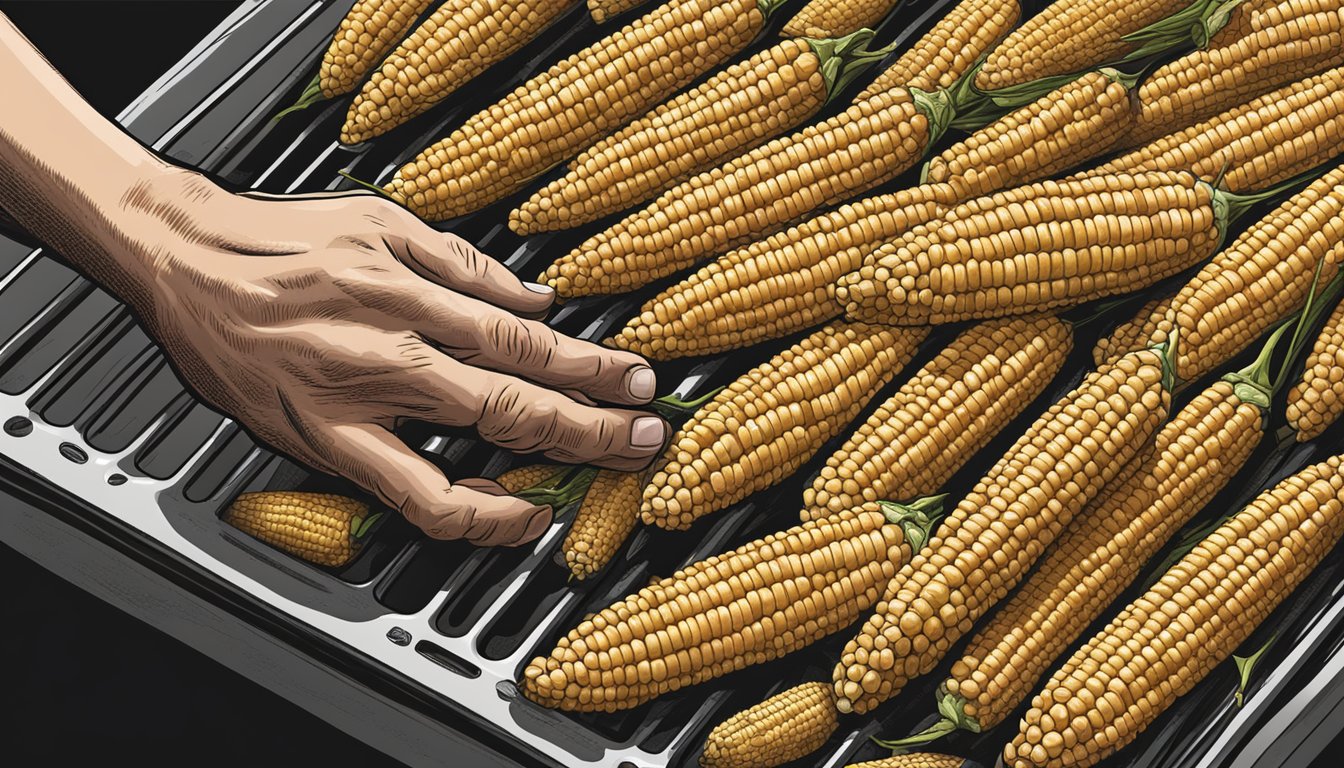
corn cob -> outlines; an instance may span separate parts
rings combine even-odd
[[[1171,291],[1144,304],[1132,318],[1119,324],[1111,333],[1098,339],[1093,348],[1092,355],[1094,363],[1099,366],[1115,358],[1163,341],[1174,327],[1174,315],[1171,310],[1177,292]]]
[[[700,761],[701,768],[771,768],[797,759],[817,750],[827,741],[838,725],[831,686],[824,682],[808,682],[786,690],[732,716],[714,728],[707,738]]]
[[[544,171],[568,159],[613,128],[619,127],[746,46],[761,30],[776,0],[673,0],[534,77],[494,105],[474,115],[448,137],[437,142],[400,169],[384,189],[393,198],[427,220],[442,220],[472,212],[513,192]]]
[[[767,339],[780,338],[841,316],[843,308],[834,299],[831,285],[839,276],[858,268],[867,254],[889,240],[944,211],[944,205],[954,200],[948,185],[922,185],[912,189],[860,200],[723,255],[654,297],[607,343],[653,359],[663,360],[743,348]]]
[[[359,0],[342,21],[321,63],[318,78],[318,87],[323,98],[332,98],[350,92],[401,38],[403,34],[429,6],[431,0]]]
[[[1221,187],[1236,192],[1262,189],[1291,178],[1334,157],[1344,136],[1344,69],[1336,69],[1280,89],[1190,127],[1157,140],[1080,175],[1092,175],[1153,170],[1189,170],[1208,182],[1222,175]]]
[[[704,83],[676,97],[580,154],[564,176],[546,185],[510,214],[509,225],[514,232],[525,234],[578,226],[649,200],[688,177],[753,148],[810,118],[849,82],[882,55],[865,48],[872,37],[871,30],[861,30],[844,38],[829,40],[786,40],[722,71]]]
[[[1248,197],[1217,190],[1187,173],[1148,172],[1131,175],[1111,175],[1067,181],[1045,181],[972,200],[878,249],[859,270],[839,279],[836,294],[851,319],[899,324],[940,323],[1049,310],[1143,288],[1206,259],[1218,249],[1229,225],[1254,203],[1281,191],[1276,189]]]
[[[524,671],[521,687],[527,697],[547,707],[581,711],[615,711],[636,706],[657,696],[789,653],[854,622],[880,595],[883,585],[925,540],[941,500],[929,498],[912,505],[872,504],[776,533],[692,565],[596,613],[566,635],[548,656],[534,659]]]
[[[587,0],[586,5],[593,20],[599,24],[604,23],[610,19],[646,3],[649,0]]]
[[[897,329],[874,325],[837,323],[820,329],[767,362],[744,374],[707,404],[677,431],[644,493],[640,512],[644,523],[670,529],[685,529],[700,517],[722,509],[785,478],[808,460],[824,443],[846,426],[871,398],[903,368],[927,334],[927,329]]]
[[[377,67],[349,107],[339,140],[344,144],[354,144],[379,136],[431,108],[491,66],[517,51],[578,0],[447,0]]]
[[[1157,69],[1139,89],[1140,111],[1130,137],[1130,144],[1140,144],[1202,120],[1299,79],[1344,64],[1344,3],[1339,0],[1292,0],[1264,10],[1256,20],[1256,29],[1228,46],[1196,50]]]
[[[641,491],[643,487],[639,473],[602,470],[597,473],[587,490],[586,495],[565,538],[562,549],[565,562],[573,577],[581,580],[603,568],[615,554],[633,529],[638,518]]]
[[[954,756],[931,753],[909,753],[881,759],[848,765],[844,768],[963,768],[967,763],[963,758]]]
[[[337,567],[347,564],[358,552],[364,537],[382,513],[370,515],[368,504],[347,497],[331,494],[289,491],[264,491],[240,494],[225,512],[223,519],[232,526],[278,549],[309,562],[328,567]]]
[[[1131,79],[1114,70],[1105,69],[1085,74],[1029,104],[1005,116],[929,160],[924,174],[927,181],[950,183],[961,200],[1047,178],[1105,153],[1122,141],[1132,120]]]
[[[1202,391],[1158,433],[1153,451],[1123,481],[1108,486],[1073,522],[1029,579],[975,636],[937,693],[941,720],[926,731],[906,739],[880,742],[882,746],[902,749],[933,740],[959,729],[980,733],[1003,721],[1030,695],[1040,677],[1135,578],[1144,564],[1242,469],[1264,436],[1272,389],[1267,367],[1275,346],[1289,326],[1285,325],[1266,343],[1264,351],[1251,367],[1227,376]]]
[[[1322,560],[1344,534],[1344,478],[1340,457],[1334,457],[1290,477],[1264,493],[1203,540],[1059,669],[1033,701],[1014,740],[1004,748],[1003,762],[1011,768],[1054,766],[1090,766],[1129,743],[1180,696],[1187,692],[1237,648]]]
[[[1033,400],[1061,368],[1072,347],[1072,328],[1050,315],[990,321],[969,328],[922,368],[870,416],[825,465],[803,497],[802,520],[816,519],[865,501],[913,498],[933,493]]]
[[[990,92],[1050,77],[1067,75],[1120,59],[1138,47],[1124,38],[1167,18],[1190,5],[1190,0],[1145,0],[1105,3],[1088,0],[1056,0],[1008,34],[1005,40],[990,51],[975,80],[978,90]]]
[[[1218,254],[1182,287],[1173,301],[1175,323],[1182,331],[1177,357],[1177,377],[1184,381],[1193,381],[1244,350],[1275,323],[1303,306],[1311,287],[1314,265],[1324,262],[1321,280],[1332,280],[1344,255],[1344,166],[1333,169],[1241,234],[1231,246]],[[1150,338],[1161,339],[1164,335],[1160,329]]]
[[[1300,442],[1308,441],[1320,435],[1344,413],[1344,321],[1344,304],[1340,304],[1332,314],[1316,341],[1306,363],[1302,378],[1290,391],[1287,403],[1287,420],[1296,432],[1296,439]]]
[[[897,693],[909,679],[929,671],[976,620],[1014,587],[1077,512],[1087,505],[1154,436],[1168,409],[1172,384],[1168,352],[1153,349],[1132,353],[1093,373],[1035,422],[946,519],[931,542],[893,578],[875,612],[846,646],[832,676],[840,712],[866,712]]]
[[[627,291],[768,234],[816,208],[843,200],[887,181],[912,166],[944,127],[949,108],[943,94],[929,94],[916,90],[897,89],[856,104],[832,118],[763,145],[720,166],[685,181],[658,197],[654,202],[589,239],[550,266],[540,278],[564,298]]]
[[[992,46],[1003,38],[1018,22],[1021,12],[1018,0],[963,0],[860,93],[858,101],[898,87],[909,87],[930,91],[952,87]]]
[[[507,471],[495,478],[495,482],[511,494],[515,494],[526,489],[535,488],[559,479],[560,475],[566,471],[565,467],[548,464],[533,464],[520,466]]]

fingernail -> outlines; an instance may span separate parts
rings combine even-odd
[[[630,371],[627,375],[626,388],[630,397],[643,401],[652,399],[656,390],[656,375],[651,368],[644,366],[638,366]]]
[[[632,446],[638,448],[645,448],[661,446],[664,441],[665,430],[663,421],[656,417],[646,416],[637,418],[632,425],[630,440]]]
[[[521,541],[526,542],[534,540],[540,537],[550,525],[553,520],[553,510],[549,505],[533,507],[534,511],[529,519],[524,531]]]
[[[537,283],[524,281],[523,284],[529,291],[540,294],[549,296],[554,294],[554,289],[548,285]]]

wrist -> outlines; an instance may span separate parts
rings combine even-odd
[[[180,271],[185,258],[199,248],[203,237],[198,212],[226,193],[202,174],[163,163],[158,163],[143,168],[109,198],[101,218],[110,225],[105,237],[99,245],[105,256],[101,264],[88,268],[93,276],[126,301],[148,322],[154,319],[166,288]]]

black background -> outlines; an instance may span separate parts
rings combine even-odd
[[[5,671],[0,687],[4,762],[13,765],[71,765],[95,755],[98,762],[153,766],[169,764],[263,766],[328,765],[376,768],[397,763],[182,644],[63,581],[0,544],[0,584],[5,584],[5,622],[0,627],[0,652]],[[0,1],[2,11],[100,112],[113,117],[239,4],[236,0],[160,0],[152,2],[50,0]],[[22,104],[3,103],[0,112],[24,108]]]

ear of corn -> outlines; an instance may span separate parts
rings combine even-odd
[[[950,88],[996,43],[1005,37],[1017,23],[1022,12],[1017,0],[962,0],[859,94],[859,101],[898,87],[909,87],[929,91]]]
[[[1055,309],[1142,288],[1206,259],[1219,247],[1229,224],[1255,200],[1220,191],[1186,173],[1152,172],[1037,183],[969,201],[877,250],[858,271],[842,277],[835,293],[851,319],[902,324],[942,323]]]
[[[943,718],[934,728],[910,738],[881,744],[904,749],[958,729],[981,733],[1006,719],[1034,690],[1040,677],[1135,578],[1144,564],[1240,471],[1262,438],[1268,402],[1267,387],[1251,386],[1255,394],[1244,400],[1233,382],[1219,381],[1199,394],[1158,433],[1154,450],[1123,483],[1109,485],[1071,524],[1029,579],[974,637],[937,693]]]
[[[1335,69],[1288,86],[1231,109],[1215,117],[1146,144],[1083,174],[1089,175],[1150,170],[1189,170],[1207,181],[1222,177],[1221,187],[1236,192],[1262,189],[1286,180],[1335,157],[1344,135],[1344,69]]]
[[[1118,145],[1127,132],[1133,117],[1129,78],[1110,69],[1086,73],[1044,96],[986,126],[927,162],[924,173],[927,181],[948,183],[957,190],[958,199],[966,199],[1050,177],[1101,155]]]
[[[990,51],[974,82],[978,89],[989,92],[1050,77],[1068,75],[1120,59],[1138,46],[1124,39],[1190,6],[1190,0],[1134,0],[1130,2],[1097,2],[1093,0],[1056,0],[1008,34],[1005,40]]]
[[[974,623],[1017,584],[1062,530],[1150,441],[1166,416],[1172,382],[1167,355],[1157,350],[1144,350],[1126,356],[1086,377],[1081,385],[1041,416],[948,516],[928,545],[889,583],[884,598],[859,632],[845,647],[833,677],[839,711],[864,713],[897,693],[911,678],[928,672]]]
[[[820,748],[837,728],[838,723],[831,686],[824,682],[808,682],[786,690],[734,715],[714,728],[707,738],[700,761],[701,768],[773,768],[807,755]]]
[[[967,765],[967,761],[960,757],[933,753],[909,753],[876,760],[847,765],[846,768],[962,768]]]
[[[608,563],[629,535],[638,520],[640,497],[643,486],[639,473],[601,470],[594,477],[568,531],[562,547],[565,562],[574,578],[582,580],[595,573]]]
[[[821,329],[735,380],[677,431],[644,492],[641,513],[644,523],[671,529],[685,529],[700,517],[725,508],[790,475],[855,417],[865,404],[909,362],[928,329],[899,329],[875,325],[837,323]]]
[[[802,520],[816,519],[866,501],[915,498],[936,492],[963,464],[1027,407],[1060,370],[1072,347],[1072,328],[1053,316],[1035,316],[983,322],[967,329],[885,401],[828,461],[803,497]]]
[[[781,31],[782,35],[798,38],[823,38],[844,36],[863,28],[876,27],[900,0],[809,0],[806,4],[786,22]]]
[[[866,29],[837,40],[786,40],[727,68],[700,85],[676,97],[580,154],[564,176],[546,185],[510,214],[509,228],[525,234],[577,226],[644,202],[689,177],[752,148],[812,117],[846,83],[875,59],[866,48],[873,34]]]
[[[1338,0],[1292,0],[1267,9],[1259,17],[1265,21],[1229,45],[1196,50],[1157,69],[1141,86],[1139,93],[1140,112],[1129,140],[1139,144],[1202,120],[1299,79],[1344,64],[1344,5]]]
[[[927,94],[917,90],[897,89],[857,103],[836,116],[760,146],[716,168],[693,177],[662,194],[654,202],[589,239],[550,266],[540,278],[564,298],[629,291],[772,232],[823,205],[835,203],[883,183],[913,166],[950,118],[950,108],[943,94]]]
[[[559,479],[567,471],[566,467],[549,464],[534,464],[520,466],[507,471],[495,478],[495,482],[511,494],[515,494],[526,489],[535,488]]]
[[[1344,476],[1338,456],[1288,478],[1261,495],[1208,536],[1067,661],[1034,698],[1015,738],[1004,750],[1003,762],[1012,768],[1055,766],[1091,766],[1129,743],[1176,700],[1225,660],[1322,560],[1344,534]]]
[[[587,0],[586,4],[590,14],[594,21],[600,24],[605,22],[612,18],[635,8],[648,2],[648,0]]]
[[[925,540],[940,502],[931,499],[912,505],[873,504],[788,529],[692,565],[596,613],[566,635],[548,656],[535,658],[524,671],[521,689],[527,697],[547,707],[581,711],[615,711],[635,706],[656,696],[792,652],[851,624],[879,597],[886,582]]]
[[[1095,364],[1099,366],[1115,358],[1136,350],[1164,342],[1174,326],[1174,315],[1172,308],[1176,293],[1172,291],[1147,302],[1135,312],[1134,316],[1115,327],[1109,334],[1098,339],[1093,348],[1092,355]]]
[[[1327,321],[1307,358],[1302,378],[1289,392],[1286,414],[1289,425],[1293,427],[1298,441],[1303,442],[1317,437],[1338,420],[1344,409],[1344,304],[1339,304]]]
[[[912,189],[860,200],[724,255],[652,298],[608,343],[658,361],[744,348],[758,342],[782,337],[839,317],[843,308],[833,297],[832,283],[840,276],[859,267],[868,253],[903,232],[936,216],[954,199],[947,185],[922,185]]]
[[[491,66],[524,46],[578,0],[447,0],[386,58],[364,85],[349,108],[339,141],[352,145],[379,136],[431,108]]]
[[[360,549],[362,539],[379,515],[370,516],[368,504],[347,497],[331,494],[289,491],[264,491],[240,495],[225,512],[223,519],[232,526],[280,550],[311,563],[328,567],[340,567],[349,562]]]
[[[321,62],[318,83],[321,95],[326,98],[332,98],[350,92],[401,38],[403,34],[429,6],[431,0],[358,0],[341,23]]]
[[[1177,361],[1177,376],[1184,381],[1193,381],[1244,350],[1275,323],[1300,308],[1306,301],[1317,263],[1324,263],[1320,280],[1332,280],[1344,255],[1344,165],[1331,170],[1246,230],[1231,246],[1219,253],[1182,288],[1173,301],[1175,323],[1181,330]]]
[[[772,7],[759,0],[671,0],[637,20],[534,77],[499,102],[473,116],[449,136],[435,143],[399,170],[385,188],[387,194],[427,220],[443,220],[474,211],[513,192],[538,175],[568,159],[613,128],[621,126],[747,45],[762,29]]]

